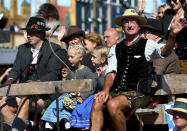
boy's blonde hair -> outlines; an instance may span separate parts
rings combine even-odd
[[[84,56],[86,52],[85,49],[81,43],[77,44],[69,45],[68,50],[71,49],[75,49],[76,53],[81,56]]]
[[[106,46],[96,46],[94,49],[94,51],[97,51],[101,57],[103,57],[107,58],[108,54],[109,54],[110,48]]]

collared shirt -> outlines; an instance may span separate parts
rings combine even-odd
[[[38,57],[41,46],[37,49],[34,49],[31,47],[32,56],[33,60],[32,59],[32,64],[36,64],[37,62]]]
[[[145,52],[144,52],[146,60],[151,62],[153,59],[162,58],[164,57],[162,56],[161,55],[161,49],[164,45],[165,47],[165,44],[157,44],[159,43],[152,41],[154,40],[147,40],[145,48]],[[110,50],[108,57],[108,65],[106,70],[106,74],[111,72],[115,72],[116,74],[117,70],[117,64],[116,53],[115,51],[116,45],[113,45]]]

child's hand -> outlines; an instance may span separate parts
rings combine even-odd
[[[83,101],[81,97],[76,97],[77,102],[82,103],[83,103]]]
[[[61,71],[63,79],[64,78],[66,78],[68,74],[67,69],[68,68],[63,68]]]

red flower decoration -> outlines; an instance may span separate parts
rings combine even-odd
[[[31,27],[31,28],[35,28],[35,24],[34,23]]]
[[[177,49],[178,47],[178,45],[176,45],[175,44],[174,49]]]

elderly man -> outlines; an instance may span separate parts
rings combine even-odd
[[[11,84],[17,81],[18,79],[20,83],[42,81],[52,81],[59,80],[61,75],[61,70],[63,66],[63,65],[54,54],[54,52],[60,57],[62,58],[61,53],[64,52],[60,46],[56,44],[52,43],[45,39],[45,35],[47,30],[50,30],[46,26],[44,19],[36,17],[31,17],[28,22],[26,28],[22,28],[22,30],[26,30],[27,32],[27,36],[28,42],[23,44],[19,46],[18,51],[12,70],[9,72],[8,79],[5,83],[6,84]],[[6,123],[8,128],[11,128],[17,117],[19,118],[26,124],[27,124],[28,117],[29,103],[29,99],[23,98],[22,100],[18,97],[10,99],[8,96],[8,98],[4,97],[1,102],[0,104],[1,108],[1,113]],[[37,111],[41,110],[44,106],[44,102],[41,98],[37,100],[38,106]],[[22,104],[20,103],[24,103],[19,113],[17,112],[20,107]],[[53,52],[50,47],[50,45],[53,49]],[[15,119],[15,116],[16,112],[17,116]],[[22,129],[18,129],[16,130],[20,130]],[[17,126],[20,127],[22,126]]]
[[[109,47],[111,47],[116,44],[120,42],[119,39],[119,35],[115,28],[111,28],[107,29],[104,33],[104,38],[105,44]]]
[[[177,55],[176,55],[174,51],[172,51],[172,53],[167,57],[163,59],[163,58],[158,59],[154,59],[153,62],[153,66],[155,71],[157,75],[168,74],[179,74],[180,72],[179,60]],[[162,38],[161,40],[162,30],[162,24],[160,20],[154,19],[147,19],[147,23],[141,26],[141,30],[142,36],[143,38],[152,40],[159,43],[163,43],[164,42]]]
[[[92,124],[91,131],[101,131],[103,124],[103,110],[105,104],[111,118],[114,130],[119,131],[126,131],[126,119],[124,114],[129,108],[140,107],[146,106],[149,102],[149,96],[151,91],[153,68],[151,61],[156,58],[169,55],[172,51],[174,45],[176,34],[182,29],[186,26],[185,21],[187,20],[183,19],[179,21],[174,20],[173,24],[171,26],[171,30],[169,38],[166,45],[161,45],[151,40],[144,39],[140,37],[139,32],[140,26],[146,23],[146,18],[139,16],[135,9],[127,9],[122,16],[115,19],[115,23],[120,26],[121,26],[127,38],[111,48],[109,55],[109,60],[106,78],[105,76],[104,90],[96,94],[95,96],[91,114],[91,120]]]

